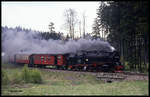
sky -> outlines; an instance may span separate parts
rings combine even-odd
[[[67,1],[59,2],[45,2],[34,2],[36,1],[28,2],[3,2],[5,1],[1,2],[2,8],[1,14],[2,13],[1,19],[2,21],[2,26],[14,27],[19,26],[30,29],[30,28],[33,30],[46,32],[49,31],[48,26],[51,23],[49,22],[53,22],[54,23],[55,31],[58,32],[63,32],[65,36],[68,32],[64,25],[65,22],[64,15],[63,15],[65,10],[71,8],[75,10],[76,10],[78,18],[80,18],[81,19],[81,23],[83,23],[82,21],[82,15],[85,11],[85,17],[86,15],[85,22],[85,32],[87,33],[91,33],[92,31],[92,26],[94,22],[94,18],[96,18],[97,17],[96,12],[97,8],[98,10],[99,2],[93,1],[95,2],[90,1],[80,2],[65,2]],[[79,26],[76,26],[75,30],[77,35],[79,32]]]

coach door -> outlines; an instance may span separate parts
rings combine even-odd
[[[60,55],[58,55],[57,58],[57,65],[63,65],[64,61],[64,56]]]
[[[54,56],[55,63],[53,64],[56,65],[57,65],[57,56]]]
[[[34,55],[30,55],[29,58],[29,64],[27,65],[32,66],[34,65],[33,56]]]

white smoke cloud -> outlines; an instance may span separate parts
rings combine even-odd
[[[29,31],[27,34],[25,31],[16,31],[16,29],[8,29],[4,31],[6,32],[2,32],[2,48],[6,55],[12,55],[18,53],[24,53],[28,54],[37,53],[48,53],[52,54],[65,53],[71,53],[69,52],[76,53],[77,51],[84,50],[92,50],[107,51],[111,51],[115,49],[113,48],[112,50],[112,46],[107,42],[106,42],[99,40],[85,39],[82,38],[78,40],[70,40],[66,42],[65,42],[62,40],[57,40],[49,39],[48,41],[44,40],[36,39],[32,37],[37,33],[33,31]]]

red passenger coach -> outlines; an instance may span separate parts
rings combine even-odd
[[[55,60],[55,56],[50,54],[32,54],[30,57],[30,61],[29,66],[35,66],[33,65],[44,66],[55,65],[56,64]]]
[[[39,54],[41,55],[36,55],[32,58],[34,58],[34,64],[42,64],[45,65],[43,64],[48,65],[53,65],[55,62],[55,57],[51,55],[45,54]]]
[[[64,68],[62,67],[66,66],[66,56],[62,54],[32,54],[31,56],[30,54],[30,59],[29,66],[31,66],[31,67],[36,65],[37,66],[43,67],[46,66],[56,66],[58,68]]]
[[[20,64],[29,64],[29,55],[27,54],[16,54],[14,59],[15,61],[15,63]]]

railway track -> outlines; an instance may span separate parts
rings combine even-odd
[[[138,75],[145,76],[149,76],[147,74],[143,73],[135,72],[126,71],[122,72],[123,74],[128,75]]]
[[[149,78],[147,74],[142,73],[128,72],[125,71],[121,73],[97,73],[97,78],[101,80],[108,81],[106,82],[110,81],[108,82],[117,81],[121,81],[125,80],[129,81],[134,80],[148,80]]]
[[[117,73],[109,73],[104,72],[100,73],[96,73],[98,74],[96,75],[97,79],[102,80],[106,82],[119,81],[120,81],[124,80],[127,76],[123,74]]]
[[[127,80],[127,81],[134,80],[148,80],[149,78],[147,74],[134,72],[124,71],[120,73],[116,73],[106,72],[98,72],[94,71],[96,72],[86,71],[82,71],[68,70],[61,70],[55,69],[43,68],[39,68],[39,69],[52,72],[62,72],[67,73],[72,72],[82,74],[91,74],[96,77],[96,79],[105,81],[106,82],[120,81]]]
[[[59,72],[70,73],[71,72],[83,74],[89,74],[96,75],[98,73],[96,72],[84,71],[71,70],[66,70],[58,69],[60,70],[56,69],[52,69],[44,68],[39,68],[39,69],[52,72]]]

